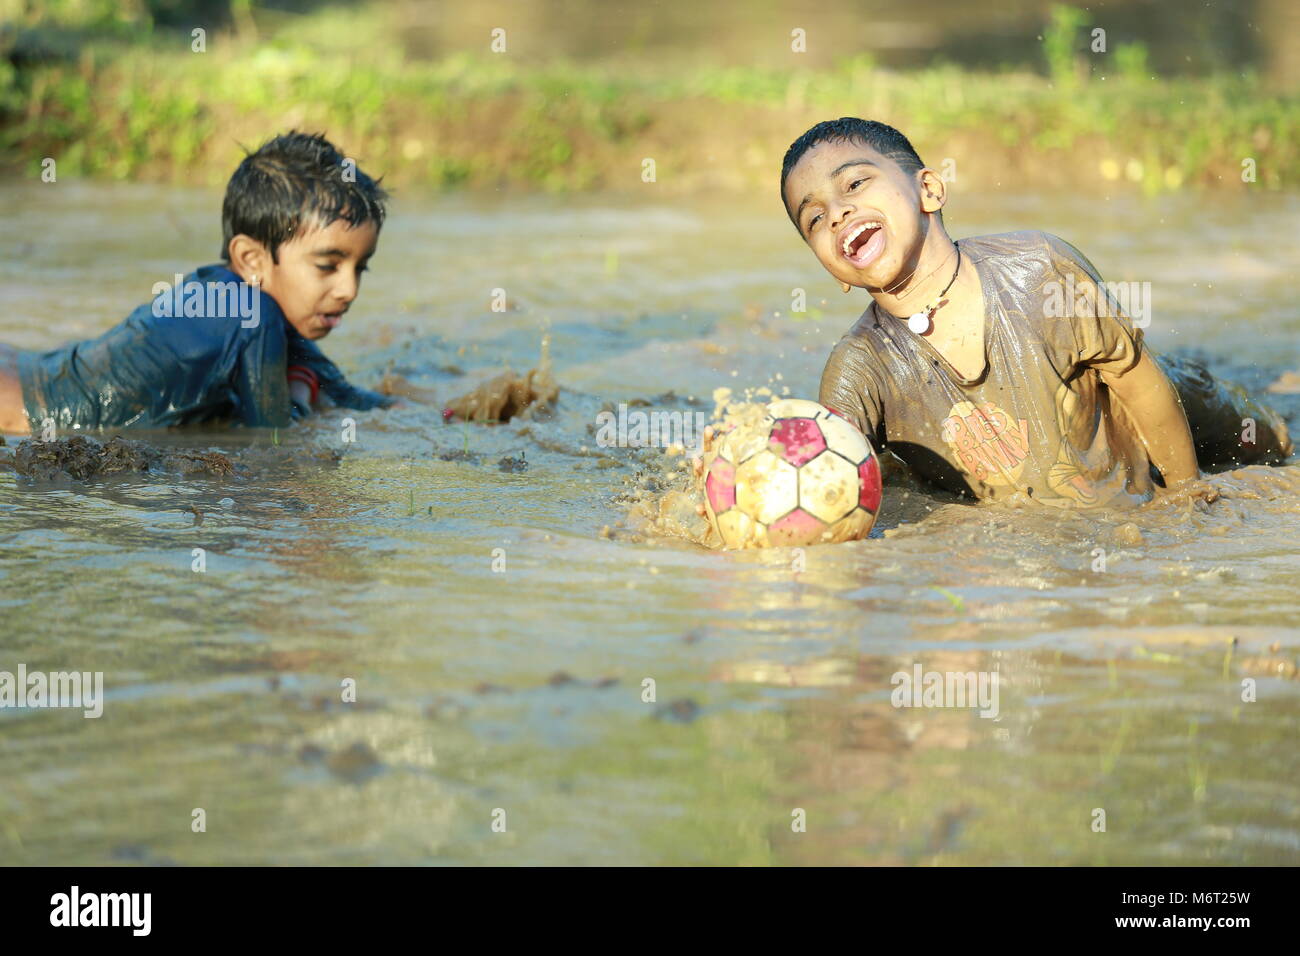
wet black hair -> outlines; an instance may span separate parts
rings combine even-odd
[[[230,261],[229,245],[233,237],[242,233],[266,245],[274,262],[279,246],[293,238],[307,221],[325,226],[342,219],[352,227],[367,223],[383,226],[387,193],[323,136],[295,130],[275,137],[244,157],[228,183],[222,210],[222,259]]]
[[[923,168],[924,163],[906,136],[893,127],[880,122],[851,117],[843,117],[817,123],[794,141],[785,153],[780,182],[782,201],[785,206],[784,188],[790,173],[804,155],[813,147],[824,142],[857,142],[870,147],[898,164],[903,171],[910,175]],[[786,205],[787,213],[794,223],[794,215]]]

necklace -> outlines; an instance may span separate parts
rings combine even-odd
[[[933,316],[937,309],[946,303],[945,296],[957,278],[960,269],[961,259],[960,246],[954,243],[957,253],[957,261],[953,276],[945,287],[936,298],[933,303],[908,317],[907,322],[909,329],[918,335],[925,335],[933,329]]]
[[[898,289],[905,285],[913,279],[915,274],[915,270],[911,274],[900,279],[888,287],[883,287],[878,290],[868,290],[871,291],[879,291],[887,294],[894,295]],[[912,288],[896,296],[900,301],[913,293],[916,288]],[[941,268],[946,260],[943,262],[930,273],[925,276],[922,281],[926,281],[931,277]],[[953,246],[956,247],[955,241]]]

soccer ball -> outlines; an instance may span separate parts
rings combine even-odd
[[[705,471],[704,491],[708,516],[726,548],[811,545],[865,538],[874,523],[882,492],[879,462],[868,440],[855,426],[816,402],[788,398],[769,404],[764,417],[755,425],[740,425],[724,435]]]

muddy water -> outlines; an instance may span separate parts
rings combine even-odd
[[[600,200],[400,197],[359,303],[327,349],[363,385],[390,373],[434,394],[435,403],[359,415],[349,444],[337,413],[279,435],[191,434],[150,440],[227,453],[242,467],[231,477],[154,473],[38,483],[0,470],[0,669],[103,671],[106,701],[97,721],[66,710],[0,710],[0,863],[1293,863],[1300,859],[1300,779],[1295,766],[1299,466],[1221,476],[1221,501],[1081,516],[958,504],[892,478],[882,519],[869,541],[807,549],[801,572],[791,551],[720,554],[637,527],[626,495],[671,481],[657,452],[596,447],[595,416],[608,403],[648,401],[653,409],[710,410],[712,389],[762,386],[811,397],[827,350],[866,302],[839,295],[774,207],[717,201],[658,206],[639,196]],[[1005,195],[959,198],[948,218],[955,236],[1020,227],[1049,228],[1083,248],[1108,278],[1153,282],[1153,344],[1204,350],[1223,371],[1257,387],[1300,365],[1293,234],[1300,203],[1288,197],[1093,201]],[[116,321],[160,279],[214,257],[219,197],[208,193],[62,184],[0,191],[0,340],[30,348],[92,334]],[[546,334],[562,393],[553,417],[498,426],[442,424],[439,405],[509,365],[522,372],[535,363]],[[891,675],[919,663],[925,671],[997,671],[1000,712],[890,706]],[[810,313],[791,317],[791,289],[806,288]],[[206,833],[191,832],[194,808],[206,810]],[[356,703],[340,700],[343,680],[356,681]],[[1254,678],[1256,701],[1242,702],[1242,679]],[[494,289],[505,289],[507,311],[492,312]],[[807,832],[792,831],[795,808],[806,811]]]

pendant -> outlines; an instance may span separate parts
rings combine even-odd
[[[908,328],[918,335],[922,335],[930,331],[931,327],[931,314],[927,311],[922,311],[911,315],[907,320]]]

